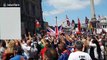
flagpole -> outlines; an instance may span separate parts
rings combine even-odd
[[[56,22],[55,33],[56,31],[55,36],[56,34],[56,39],[58,39],[58,31],[57,20],[57,16],[54,18],[56,18]]]
[[[56,19],[56,27],[57,25],[57,16],[55,17]]]

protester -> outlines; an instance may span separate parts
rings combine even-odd
[[[68,48],[68,51],[67,49],[63,51],[59,57],[58,60],[68,60],[68,58],[71,52]]]
[[[89,54],[84,52],[82,52],[83,47],[83,43],[81,41],[77,41],[75,44],[76,52],[71,53],[68,59],[69,60],[92,60]]]
[[[4,45],[6,45],[5,42],[6,41],[0,40],[0,60],[1,60],[2,56],[6,46]]]
[[[10,58],[10,60],[25,60],[23,56],[22,55],[22,48],[18,46],[16,47],[14,47],[14,57]]]
[[[31,47],[31,41],[29,40],[28,39],[24,47],[23,48],[24,52],[24,56],[28,59],[30,58],[30,54],[29,56]]]
[[[95,35],[92,40],[91,40],[89,45],[90,47],[90,55],[93,60],[103,60],[104,58],[103,59],[103,54],[101,53],[102,51],[100,46],[98,40],[97,41]]]
[[[58,59],[58,55],[55,49],[51,48],[48,48],[45,52],[43,56],[44,56],[43,60],[57,60]]]
[[[104,58],[104,54],[107,54],[103,52],[106,52],[106,50],[104,50],[106,46],[105,46],[106,44],[105,43],[107,39],[107,35],[99,34],[94,35],[92,34],[80,34],[72,33],[74,34],[60,33],[57,39],[55,36],[53,36],[49,35],[45,33],[46,34],[40,35],[43,33],[38,34],[34,34],[34,35],[29,32],[27,36],[25,33],[25,38],[24,36],[22,40],[0,40],[0,56],[1,60],[72,60],[76,58],[76,60],[82,59],[89,60],[102,60],[106,59]]]
[[[12,40],[10,41],[9,41],[8,45],[3,54],[3,56],[2,60],[7,60],[13,57],[14,55],[14,50],[13,52],[15,42]]]
[[[51,46],[48,40],[44,39],[42,39],[42,42],[44,47],[41,51],[40,53],[41,55],[41,59],[44,59],[44,54],[48,48],[52,47]]]

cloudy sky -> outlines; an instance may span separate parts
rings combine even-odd
[[[91,16],[91,15],[90,11],[91,13],[90,8],[90,0],[42,0],[42,2],[43,16],[44,20],[48,22],[50,26],[51,25],[54,26],[55,24],[55,19],[56,15],[58,18],[57,18],[59,26],[63,21],[67,20],[66,19],[66,15],[67,15],[70,21],[75,20],[76,23],[77,21],[77,19],[80,18],[81,22],[81,23],[85,23],[84,22],[85,17],[88,17],[90,20]],[[107,4],[106,6],[107,0],[94,0],[95,6],[95,10],[96,16],[100,15],[101,16],[107,16]]]

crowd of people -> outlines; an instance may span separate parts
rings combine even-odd
[[[24,35],[24,38],[21,40],[0,40],[0,60],[106,60],[106,57],[105,56],[107,55],[106,46],[107,35],[106,33],[104,34],[77,34],[69,33],[71,34],[61,33],[59,35],[57,39],[55,36],[51,36],[47,34],[43,35],[43,36],[40,34],[35,34],[32,36],[29,31],[28,35]]]

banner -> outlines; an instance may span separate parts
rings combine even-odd
[[[21,39],[21,24],[20,11],[20,7],[0,7],[0,39]]]

